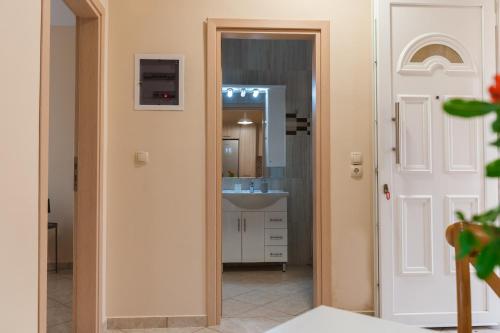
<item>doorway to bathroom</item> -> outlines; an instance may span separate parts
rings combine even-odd
[[[217,20],[208,19],[207,35],[207,309],[209,325],[224,322],[235,324],[248,322],[248,318],[260,318],[253,325],[272,327],[318,305],[331,303],[330,219],[329,84],[329,23],[320,21],[285,21]]]

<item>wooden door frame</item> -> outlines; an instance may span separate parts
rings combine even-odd
[[[222,303],[222,242],[221,227],[222,205],[222,178],[221,151],[222,129],[222,101],[221,97],[222,81],[221,48],[222,36],[244,38],[291,39],[309,39],[314,41],[313,62],[313,87],[317,93],[313,95],[313,197],[313,227],[314,243],[313,247],[314,281],[314,305],[331,305],[332,300],[331,225],[331,199],[330,104],[330,21],[261,20],[207,19],[206,74],[207,81],[206,132],[206,279],[206,306],[209,326],[220,323]]]
[[[74,234],[73,332],[96,333],[100,331],[101,321],[101,306],[102,292],[100,284],[101,246],[100,241],[102,198],[102,160],[103,112],[104,14],[104,8],[99,0],[65,0],[66,4],[76,16],[76,69],[75,150],[79,167],[77,174],[78,180],[78,190],[75,195]],[[39,251],[38,333],[45,333],[47,324],[47,229],[49,119],[50,55],[50,32],[51,28],[50,9],[51,0],[41,0],[41,15],[40,88],[39,132]]]

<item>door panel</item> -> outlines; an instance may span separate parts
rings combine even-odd
[[[223,212],[223,225],[222,236],[223,240],[222,249],[222,263],[237,263],[242,261],[241,247],[242,243],[242,236],[241,231],[242,229],[240,212]]]
[[[264,248],[265,244],[264,212],[243,212],[242,215],[243,224],[242,243],[242,262],[265,262]]]
[[[442,109],[443,102],[450,98],[487,98],[486,87],[495,73],[495,11],[494,0],[449,1],[428,0],[424,2],[380,0],[379,4],[378,67],[378,148],[379,190],[387,183],[393,198],[379,197],[380,314],[384,318],[421,326],[456,326],[456,298],[453,254],[445,239],[445,228],[455,221],[455,210],[463,210],[467,216],[493,206],[498,202],[498,182],[484,179],[484,161],[494,159],[498,153],[488,147],[487,142],[493,141],[484,120],[464,120],[447,116]],[[488,287],[474,276],[472,280],[473,325],[485,325],[500,322],[500,301]]]
[[[422,96],[414,95],[400,95],[398,99],[399,101],[400,140],[401,144],[401,172],[432,172],[431,125],[431,109],[430,96],[426,95]]]

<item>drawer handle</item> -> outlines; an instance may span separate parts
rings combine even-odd
[[[270,239],[273,240],[279,240],[283,239],[283,236],[270,236]]]
[[[270,220],[272,222],[280,222],[284,220],[281,218],[278,219],[278,218],[273,219],[272,217]]]
[[[270,256],[273,257],[282,257],[283,255],[283,253],[270,253]]]

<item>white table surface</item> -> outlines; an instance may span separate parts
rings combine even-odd
[[[368,316],[324,306],[320,306],[268,331],[267,333],[361,333],[428,333],[431,331],[411,326],[409,326]]]

